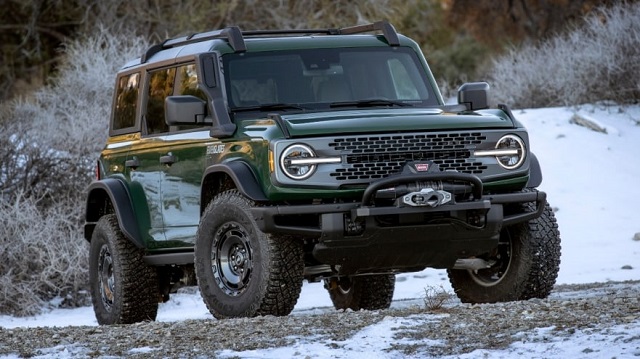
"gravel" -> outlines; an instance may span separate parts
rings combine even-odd
[[[475,305],[462,304],[453,298],[442,306],[433,305],[433,301],[425,300],[425,305],[409,305],[405,308],[379,311],[304,313],[282,317],[265,317],[219,320],[188,320],[177,322],[146,322],[129,325],[25,328],[0,329],[0,355],[12,355],[20,357],[46,356],[101,357],[132,357],[141,358],[174,357],[185,358],[214,357],[222,350],[240,351],[291,346],[302,338],[309,341],[326,343],[328,349],[339,348],[365,327],[390,319],[405,323],[394,328],[393,338],[397,340],[390,349],[402,356],[421,356],[460,355],[479,349],[502,349],[517,341],[544,342],[552,338],[571,337],[576,331],[605,333],[622,325],[640,325],[640,281],[557,286],[549,298],[517,302]],[[632,338],[636,341],[640,356],[640,338]],[[535,335],[541,328],[546,328],[543,335]]]

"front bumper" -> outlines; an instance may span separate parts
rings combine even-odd
[[[486,195],[482,195],[482,183],[475,175],[443,172],[388,178],[374,182],[366,189],[361,202],[347,203],[256,207],[252,208],[253,215],[260,229],[266,233],[279,233],[296,235],[317,240],[312,252],[313,256],[319,263],[333,265],[342,275],[390,271],[415,271],[426,267],[441,268],[451,268],[458,258],[467,258],[488,252],[497,246],[502,227],[534,219],[542,214],[546,201],[546,193],[539,191]],[[445,180],[468,183],[472,195],[469,200],[445,204],[435,207],[375,206],[373,199],[377,190],[402,182],[421,181]],[[534,203],[534,211],[503,211],[505,206],[529,203]]]

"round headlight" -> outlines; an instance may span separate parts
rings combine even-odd
[[[289,177],[296,180],[301,180],[307,178],[313,174],[317,166],[313,161],[303,161],[306,159],[314,158],[316,155],[310,147],[300,144],[294,144],[284,150],[280,158],[280,166],[284,173]]]
[[[505,135],[496,143],[496,150],[503,152],[495,156],[499,164],[506,169],[514,169],[519,167],[524,162],[526,155],[526,148],[524,142],[520,137],[513,135]]]

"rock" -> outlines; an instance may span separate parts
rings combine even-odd
[[[634,237],[633,235],[633,240],[636,241],[640,241],[640,232],[636,233],[635,233]]]
[[[625,265],[621,267],[621,269],[626,270],[631,270],[634,268],[630,265]]]
[[[585,116],[575,113],[571,118],[569,122],[573,124],[579,125],[599,133],[607,134],[607,129],[595,120]]]

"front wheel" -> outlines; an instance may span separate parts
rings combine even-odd
[[[89,279],[92,301],[96,318],[99,324],[126,324],[149,320],[155,320],[157,314],[159,297],[157,274],[156,269],[146,264],[143,259],[143,253],[125,237],[119,227],[117,218],[113,213],[100,218],[93,232],[90,245],[89,262]]]
[[[559,269],[561,248],[559,231],[554,214],[549,205],[545,203],[545,209],[541,216],[532,220],[503,228],[498,247],[482,258],[493,264],[489,268],[477,270],[448,270],[448,275],[453,288],[460,300],[467,303],[489,303],[522,300],[547,297],[553,288]],[[524,208],[530,212],[534,209],[529,205]]]
[[[219,193],[203,212],[195,243],[195,270],[201,294],[208,309],[216,318],[243,317],[251,317],[261,315],[287,316],[294,308],[302,288],[304,265],[302,242],[290,237],[267,235],[260,231],[250,211],[253,203],[235,190]]]
[[[329,293],[331,299],[335,308],[339,310],[351,309],[356,311],[361,309],[370,310],[388,309],[391,303],[395,287],[395,275],[389,274],[377,275],[349,277],[332,278],[325,281],[325,286]]]

